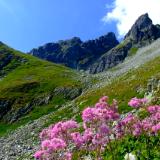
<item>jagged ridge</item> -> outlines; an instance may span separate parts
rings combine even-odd
[[[118,64],[122,62],[129,54],[132,50],[140,48],[149,44],[160,37],[160,29],[159,25],[153,25],[152,22],[147,13],[138,18],[134,25],[132,26],[130,30],[126,35],[124,39],[119,45],[112,49],[108,52],[100,57],[90,68],[90,73],[96,73],[101,72]]]
[[[45,59],[52,62],[59,63],[65,65],[74,69],[81,70],[81,69],[86,70],[101,56],[108,51],[114,47],[119,43],[116,38],[114,33],[111,32],[106,35],[102,36],[97,39],[84,42],[81,41],[80,38],[76,37],[73,38],[68,40],[60,41],[56,43],[49,43],[36,49],[30,50],[30,54],[40,58]]]
[[[123,41],[118,45],[118,41],[116,39],[115,35],[111,32],[106,35],[99,38],[95,40],[91,40],[83,42],[78,38],[76,37],[72,39],[64,41],[60,41],[56,43],[49,43],[36,49],[34,49],[29,53],[40,58],[45,59],[52,62],[59,63],[78,70],[87,70],[91,73],[98,73],[108,69],[120,63],[132,52],[137,50],[137,49],[149,44],[155,40],[160,37],[160,25],[153,25],[152,21],[149,17],[147,13],[138,18],[137,20],[130,30],[126,35]]]

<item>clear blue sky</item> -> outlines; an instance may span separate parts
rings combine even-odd
[[[80,37],[83,40],[93,39],[110,31],[115,31],[115,24],[111,23],[111,24],[104,25],[104,22],[101,21],[102,18],[107,12],[106,4],[111,4],[112,0],[0,0],[0,41],[1,41],[16,49],[26,52],[33,48],[48,42],[52,42],[57,41],[63,39],[67,39],[76,36]]]

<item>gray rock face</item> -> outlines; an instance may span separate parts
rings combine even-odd
[[[48,60],[52,62],[59,63],[72,68],[79,70],[83,69],[84,70],[89,70],[90,73],[96,73],[101,72],[116,65],[120,63],[127,57],[129,52],[131,48],[136,46],[138,48],[145,46],[149,44],[160,37],[160,25],[153,25],[152,22],[147,13],[138,18],[137,20],[126,35],[123,42],[125,45],[117,47],[118,43],[114,34],[111,32],[106,35],[99,38],[95,40],[90,40],[83,43],[79,38],[75,37],[72,39],[64,41],[60,41],[57,43],[49,43],[36,49],[34,49],[29,53],[35,56]]]
[[[148,14],[143,14],[145,15],[140,16],[130,30],[126,35],[123,42],[122,43],[111,50],[109,51],[98,59],[94,64],[90,66],[89,72],[92,73],[98,73],[110,68],[122,62],[127,57],[129,52],[132,47],[140,48],[149,44],[160,37],[160,26],[158,25],[154,25],[153,26],[152,21],[148,16]]]
[[[146,94],[152,93],[153,94],[158,93],[160,90],[160,78],[154,77],[152,77],[152,78],[148,80],[147,89],[146,90]],[[154,97],[159,98],[157,96]]]
[[[4,57],[0,51],[1,58],[0,56],[0,70],[4,67],[8,65],[12,59],[13,57],[13,55],[11,54],[6,54]]]
[[[0,99],[0,120],[10,109],[11,111],[11,103],[13,103],[9,100]]]
[[[79,70],[84,69],[82,70],[87,70],[91,64],[92,64],[101,56],[108,51],[114,47],[119,43],[116,38],[114,33],[111,32],[107,34],[107,35],[99,37],[98,39],[86,41],[87,42],[82,42],[79,37],[75,37],[69,40],[61,41],[60,41],[56,43],[49,43],[36,49],[31,50],[30,53],[31,54],[35,56],[52,62],[59,63],[72,68],[75,69]]]
[[[97,73],[102,72],[105,70],[110,68],[122,62],[123,62],[123,61],[127,56],[129,50],[132,46],[132,44],[131,43],[127,43],[125,46],[121,47],[116,47],[111,50],[98,59],[96,63],[90,67],[89,72],[93,74]]]
[[[21,97],[14,100],[9,100],[3,99],[1,100],[0,98],[0,120],[1,120],[8,123],[12,123],[16,121],[23,116],[27,114],[37,106],[48,105],[51,101],[52,100],[58,96],[63,96],[61,97],[67,100],[72,100],[79,96],[82,92],[82,90],[81,88],[67,87],[57,87],[50,93],[46,94],[36,97],[33,99],[25,102],[25,104],[21,105],[21,101],[22,101]],[[20,87],[19,89],[21,89]],[[18,106],[20,107],[17,107]]]
[[[159,25],[154,25],[153,26],[152,21],[149,17],[147,13],[143,15],[138,18],[138,19],[127,34],[126,33],[125,39],[129,39],[135,43],[145,43],[146,40],[146,42],[150,42],[154,40],[155,40],[160,37],[160,30]]]
[[[71,100],[75,99],[77,97],[82,93],[82,89],[70,87],[64,88],[66,87],[57,87],[59,88],[55,88],[54,93],[54,95],[63,95],[63,97]]]

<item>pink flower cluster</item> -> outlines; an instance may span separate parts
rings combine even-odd
[[[67,121],[63,122],[59,122],[54,125],[51,125],[48,129],[44,129],[40,134],[41,144],[41,149],[35,153],[34,157],[39,160],[54,160],[52,159],[61,160],[72,160],[72,154],[74,154],[74,150],[79,151],[79,153],[87,152],[94,152],[96,160],[101,159],[107,145],[111,145],[113,141],[128,135],[139,136],[143,134],[147,136],[156,135],[160,132],[160,106],[156,105],[157,106],[152,106],[146,107],[147,100],[144,97],[143,99],[133,98],[129,103],[129,105],[135,108],[143,107],[147,111],[149,115],[143,119],[139,118],[137,114],[128,113],[123,119],[118,112],[118,108],[117,103],[114,99],[112,104],[108,104],[108,97],[104,96],[99,101],[95,106],[84,109],[82,113],[82,126],[79,126],[76,121],[72,120]],[[81,159],[79,156],[77,159]]]
[[[128,105],[134,108],[139,108],[145,105],[148,101],[146,98],[139,99],[135,97],[136,98],[132,98],[129,102]]]
[[[154,106],[150,106],[147,108],[148,112],[152,114],[159,113],[160,111],[160,106],[156,105]]]
[[[45,160],[52,160],[56,158],[58,160],[66,158],[64,159],[67,160],[71,160],[72,156],[70,152],[68,151],[67,147],[71,138],[71,133],[80,126],[78,126],[77,122],[72,120],[68,120],[70,121],[62,122],[58,122],[57,124],[53,125],[51,125],[48,129],[44,129],[40,134],[40,137],[42,141],[41,146],[41,150],[36,152],[34,156],[36,159]]]
[[[143,119],[139,118],[138,115],[128,114],[125,118],[118,122],[118,125],[114,128],[116,128],[116,131],[119,137],[130,134],[130,135],[139,136],[143,134],[146,135],[151,136],[149,135],[157,134],[160,130],[160,106],[156,105],[155,106],[151,106],[144,108],[147,112],[148,111],[149,116]]]

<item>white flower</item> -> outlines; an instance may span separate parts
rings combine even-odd
[[[124,158],[126,159],[124,160],[136,160],[136,156],[131,153],[127,153]]]
[[[87,156],[86,157],[85,155],[84,160],[92,160],[91,156],[89,155]]]
[[[151,93],[147,93],[149,94],[144,97],[148,100],[148,103],[151,102],[153,98],[154,98],[153,93],[149,92]]]

